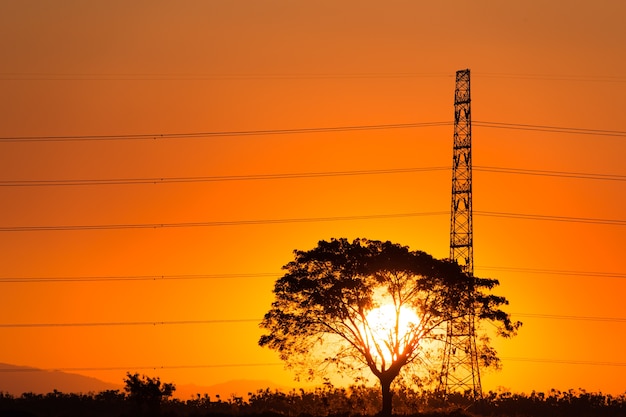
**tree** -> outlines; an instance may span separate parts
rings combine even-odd
[[[162,383],[158,377],[152,378],[145,376],[140,376],[138,373],[132,374],[128,371],[127,376],[124,380],[125,384],[124,390],[128,393],[129,399],[135,402],[141,411],[150,414],[155,415],[159,413],[160,408],[162,401],[170,397],[176,389],[175,385],[171,383]]]
[[[457,264],[448,260],[438,260],[421,251],[410,251],[407,247],[389,242],[357,239],[352,242],[342,238],[319,242],[316,248],[308,251],[294,251],[295,259],[283,267],[286,272],[274,285],[275,300],[259,326],[268,332],[260,337],[259,344],[277,351],[280,357],[288,366],[312,376],[333,366],[340,371],[369,369],[379,381],[383,400],[381,414],[389,416],[392,411],[392,397],[391,384],[404,368],[427,367],[425,359],[436,344],[444,338],[446,320],[465,315],[471,305],[479,319],[489,319],[498,325],[501,335],[512,336],[521,323],[511,321],[510,316],[499,308],[509,302],[504,298],[486,293],[498,284],[497,280],[476,278],[466,275]],[[487,349],[486,361],[493,363],[493,349]]]

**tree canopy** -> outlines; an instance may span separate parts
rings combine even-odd
[[[391,414],[391,398],[390,385],[405,366],[420,365],[422,369],[429,367],[424,363],[429,351],[445,336],[445,323],[454,318],[466,315],[470,308],[478,319],[488,319],[497,324],[501,335],[509,336],[514,334],[520,323],[514,322],[500,307],[507,304],[506,298],[487,293],[498,284],[498,280],[477,278],[468,275],[455,263],[448,260],[439,260],[424,252],[414,251],[395,243],[363,239],[357,239],[351,242],[344,238],[318,242],[317,248],[307,251],[294,250],[295,259],[284,266],[285,275],[276,281],[274,291],[275,299],[260,325],[267,333],[260,337],[259,344],[277,351],[281,359],[291,366],[312,375],[332,365],[341,370],[369,369],[380,382],[383,396],[383,414]],[[487,348],[488,356],[493,356],[493,350]],[[493,362],[494,357],[484,357]]]
[[[124,389],[128,394],[128,398],[136,403],[141,412],[146,412],[150,414],[157,414],[162,402],[172,396],[176,388],[174,384],[170,383],[161,383],[160,378],[152,378],[145,375],[141,376],[137,373],[132,374],[128,371],[127,376],[124,380],[125,385]]]

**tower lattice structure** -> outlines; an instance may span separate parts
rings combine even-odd
[[[454,110],[454,141],[453,145],[452,190],[450,239],[450,259],[457,262],[468,275],[473,276],[472,178],[471,123],[470,69],[456,71]],[[475,313],[471,307],[467,311],[451,316],[447,322],[440,386],[440,391],[446,394],[453,392],[469,392],[474,396],[481,396],[482,392],[475,333]],[[466,297],[473,297],[470,289]]]

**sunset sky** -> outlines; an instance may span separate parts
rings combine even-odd
[[[237,379],[263,379],[287,386],[296,384],[272,351],[258,347],[259,321],[271,305],[273,284],[296,249],[312,249],[320,239],[362,237],[397,242],[444,259],[449,253],[454,76],[458,69],[471,69],[474,177],[474,259],[476,275],[501,280],[495,292],[511,300],[507,310],[524,323],[517,338],[493,341],[503,360],[503,370],[481,375],[485,391],[502,387],[517,392],[577,388],[616,394],[625,392],[626,344],[626,117],[626,1],[564,1],[269,0],[141,1],[112,0],[0,1],[0,363],[66,370],[120,384],[127,371],[135,371],[178,384],[210,385]],[[545,126],[528,131],[519,125]],[[410,127],[374,128],[402,124]]]

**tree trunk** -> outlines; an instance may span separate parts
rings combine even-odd
[[[380,380],[382,396],[382,408],[379,414],[382,417],[392,417],[392,399],[391,384],[394,378],[389,378],[381,377]]]

